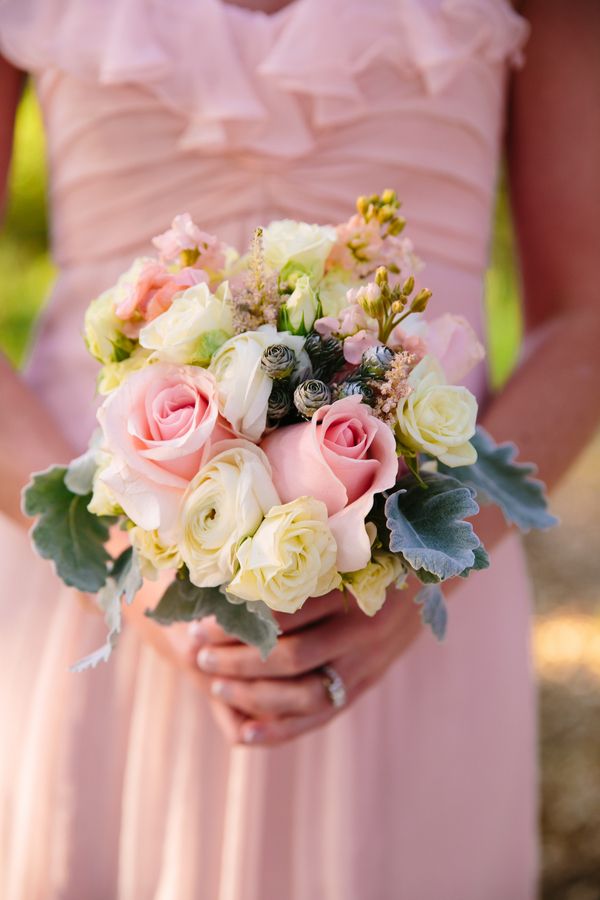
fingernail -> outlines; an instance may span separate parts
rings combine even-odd
[[[230,692],[229,687],[226,682],[222,681],[214,681],[210,687],[210,691],[213,696],[218,697],[224,699],[228,699]]]
[[[189,636],[193,638],[197,643],[204,644],[207,640],[208,636],[202,622],[197,621],[193,621],[188,628],[188,632]]]
[[[197,662],[199,667],[205,671],[213,671],[217,665],[217,659],[215,653],[208,648],[204,648],[197,654]]]
[[[241,736],[244,743],[251,744],[260,742],[265,736],[264,728],[258,725],[254,724],[243,728]]]

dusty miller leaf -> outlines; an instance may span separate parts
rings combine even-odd
[[[135,595],[143,583],[140,568],[138,555],[133,548],[129,546],[115,561],[105,584],[98,594],[96,600],[100,609],[104,612],[108,633],[106,641],[102,646],[70,667],[72,672],[80,672],[86,669],[95,667],[98,663],[107,661],[116,645],[120,634],[122,621],[121,606],[121,598],[125,597],[125,602],[131,603]]]
[[[66,467],[54,466],[42,472],[35,473],[23,493],[23,509],[26,515],[39,517],[31,532],[31,537],[39,555],[54,562],[57,574],[65,584],[90,593],[96,593],[105,584],[108,573],[107,567],[110,557],[104,547],[108,537],[108,529],[113,520],[108,517],[98,517],[86,510],[92,496],[72,493],[65,484]]]
[[[67,488],[73,493],[78,495],[85,496],[91,493],[93,489],[93,481],[97,466],[98,449],[102,438],[102,432],[98,428],[93,435],[88,448],[84,453],[70,462],[68,466],[64,481]]]
[[[415,602],[421,606],[421,617],[424,624],[428,625],[436,638],[440,641],[444,639],[446,632],[448,615],[447,609],[441,589],[438,584],[427,584],[418,593],[415,598]]]
[[[146,615],[165,626],[178,621],[191,621],[214,615],[222,628],[229,634],[246,643],[257,647],[264,660],[276,644],[279,628],[271,612],[264,603],[256,604],[228,600],[227,595],[218,588],[201,588],[192,584],[187,576],[183,578],[177,577],[167,589],[154,610],[147,610]]]
[[[475,490],[479,501],[498,504],[507,522],[516,524],[523,532],[534,528],[547,529],[558,523],[557,519],[548,512],[544,483],[530,476],[537,472],[535,464],[515,462],[517,447],[512,443],[496,444],[490,435],[480,426],[471,441],[478,454],[477,460],[473,465],[449,469],[441,464],[439,469]]]
[[[475,550],[481,546],[471,524],[463,520],[476,514],[479,508],[473,498],[471,490],[449,476],[424,472],[423,479],[427,486],[426,490],[416,484],[411,476],[406,476],[397,483],[398,490],[386,500],[385,511],[390,536],[389,545],[391,551],[400,555],[424,582],[442,581],[460,574],[473,567],[476,561]]]

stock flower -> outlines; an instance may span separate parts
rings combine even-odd
[[[374,495],[395,485],[398,466],[395,438],[390,428],[374,416],[370,408],[361,401],[361,396],[349,396],[318,410],[309,422],[279,428],[266,437],[261,444],[271,463],[274,483],[283,502],[291,501],[301,496],[310,495],[325,503],[330,518],[329,523],[338,546],[338,568],[341,573],[365,568],[371,556],[371,545],[364,520],[372,507]]]
[[[213,448],[215,454],[202,468],[188,486],[182,503],[180,548],[182,557],[189,570],[191,581],[199,587],[218,586],[232,577],[236,550],[242,540],[255,532],[268,510],[279,503],[279,498],[271,480],[270,466],[264,453],[252,443],[240,440],[222,441]]]
[[[469,440],[475,432],[477,411],[477,400],[466,387],[446,384],[444,373],[439,363],[432,356],[425,356],[407,377],[411,392],[398,403],[396,414],[397,428],[401,443],[416,452],[425,452],[451,467],[469,465],[475,462],[477,455]]]
[[[267,412],[272,381],[261,365],[263,353],[267,347],[276,344],[290,347],[300,359],[305,338],[285,332],[277,332],[273,326],[264,326],[256,331],[249,331],[230,338],[214,355],[209,367],[218,384],[219,405],[221,413],[230,424],[235,434],[255,442],[259,441],[266,428]]]
[[[446,381],[451,384],[457,384],[485,357],[485,351],[473,328],[464,317],[447,313],[432,320],[425,320],[421,315],[414,315],[410,317],[394,330],[390,336],[389,345],[394,348],[401,347],[416,355],[419,361],[426,353],[437,359],[444,371]]]
[[[176,524],[178,507],[184,491],[201,466],[202,460],[211,442],[229,435],[219,422],[215,380],[207,371],[196,367],[170,365],[159,362],[131,375],[104,402],[97,415],[104,434],[104,446],[111,459],[110,464],[98,477],[110,488],[117,501],[132,521],[147,531],[159,530],[161,539],[167,543]]]
[[[290,263],[294,263],[310,276],[311,284],[315,284],[323,277],[325,262],[336,239],[336,229],[331,226],[321,226],[287,219],[272,222],[264,229],[262,238],[265,262],[270,269],[279,271]]]
[[[123,333],[123,322],[116,314],[114,306],[114,291],[111,289],[103,293],[97,298],[91,302],[86,311],[84,321],[84,338],[89,352],[101,363],[108,364],[123,360],[131,353],[136,344]]]
[[[387,589],[393,582],[398,587],[402,587],[406,579],[406,573],[399,558],[393,554],[382,551],[376,551],[371,559],[363,569],[350,573],[344,577],[344,585],[355,598],[360,609],[368,616],[373,616],[379,611],[385,602]]]
[[[228,248],[214,236],[203,231],[194,223],[189,213],[185,213],[176,216],[173,220],[170,229],[153,239],[153,244],[159,251],[163,260],[167,262],[176,262],[182,258],[199,268],[212,272],[222,269],[225,265],[228,252]]]
[[[193,285],[207,281],[208,277],[204,271],[187,267],[172,273],[162,263],[150,258],[139,258],[118,281],[114,289],[114,306],[117,317],[122,320],[122,329],[131,337],[137,337],[144,322],[148,322],[165,312],[170,306],[175,296]]]
[[[233,333],[231,308],[228,301],[229,295],[226,284],[215,296],[205,282],[189,288],[174,299],[170,308],[141,329],[139,339],[141,346],[154,352],[153,356],[168,362],[184,364],[208,365],[213,354]]]
[[[230,593],[249,601],[262,600],[273,610],[290,613],[299,609],[309,597],[317,597],[327,593],[340,585],[341,579],[336,570],[336,543],[328,524],[326,505],[312,497],[304,496],[284,505],[274,506],[266,515],[262,523],[254,535],[241,543],[237,551],[238,571],[227,588]]]

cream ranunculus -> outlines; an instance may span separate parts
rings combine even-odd
[[[300,361],[305,338],[285,332],[277,332],[273,326],[262,326],[259,330],[242,333],[231,338],[214,354],[209,367],[217,382],[220,412],[229,423],[236,435],[258,443],[265,430],[268,402],[273,380],[262,370],[260,363],[263,352],[268,347],[279,343],[292,348]]]
[[[180,547],[181,555],[189,570],[191,581],[199,587],[218,586],[229,580],[233,575],[236,550],[240,542],[256,531],[266,512],[281,501],[272,483],[269,463],[264,453],[253,444],[239,439],[215,444],[213,449],[215,454],[201,469],[191,482],[184,496],[180,516],[181,530]]]
[[[432,356],[425,356],[408,377],[412,392],[397,405],[397,430],[401,444],[412,450],[429,454],[448,466],[453,467],[474,464],[478,455],[468,440],[475,434],[477,411],[477,400],[466,387],[445,384],[444,371]]]
[[[98,361],[104,364],[117,362],[129,356],[136,344],[123,333],[123,321],[115,314],[115,289],[109,289],[91,302],[86,311],[84,321],[84,338],[89,351]]]
[[[361,283],[348,271],[336,266],[328,270],[319,284],[318,289],[323,317],[337,317],[341,315],[342,311],[348,307],[348,291],[359,287]]]
[[[273,507],[267,514],[254,536],[243,542],[237,552],[239,569],[227,589],[232,594],[248,601],[262,600],[273,610],[290,613],[300,608],[309,597],[318,597],[338,587],[342,580],[336,569],[337,546],[327,522],[328,513],[325,504],[311,497],[301,497],[287,504]]]
[[[379,611],[385,602],[387,589],[393,583],[398,587],[403,587],[406,580],[406,573],[398,557],[384,551],[376,551],[366,567],[358,571],[350,573],[344,576],[344,585],[355,598],[360,609],[368,616],[373,616]]]
[[[157,531],[146,531],[137,526],[129,531],[130,542],[137,551],[140,559],[140,566],[143,577],[154,581],[158,578],[160,570],[169,569],[179,569],[182,564],[181,553],[176,545],[164,545],[161,541]]]
[[[309,273],[313,285],[323,277],[325,262],[337,238],[336,229],[332,226],[321,226],[287,219],[272,222],[263,230],[263,244],[265,260],[269,268],[279,271],[288,263],[295,263]]]
[[[282,308],[283,315],[289,325],[291,331],[296,334],[307,334],[311,329],[315,320],[318,316],[320,304],[318,296],[312,288],[308,275],[301,275],[297,278],[294,290],[288,298]]]
[[[212,294],[207,284],[203,283],[190,287],[175,297],[169,309],[151,321],[141,329],[139,338],[141,346],[154,352],[153,356],[167,362],[182,364],[208,365],[213,354],[233,333],[231,308],[229,304],[230,294],[227,284],[222,285],[216,295]]]

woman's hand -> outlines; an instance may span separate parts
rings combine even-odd
[[[211,678],[210,686],[216,718],[231,741],[263,745],[280,743],[325,724],[340,711],[332,705],[321,668],[331,664],[344,681],[347,697],[345,708],[380,678],[394,660],[411,645],[421,628],[419,610],[413,601],[414,591],[410,588],[405,590],[389,590],[386,604],[376,616],[369,618],[355,604],[336,591],[324,597],[310,600],[302,610],[292,616],[279,615],[278,620],[284,633],[266,661],[262,661],[257,650],[231,640],[212,619],[192,625],[194,649],[198,649],[198,667]]]

